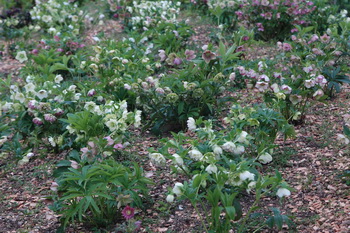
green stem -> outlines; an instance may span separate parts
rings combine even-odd
[[[241,225],[239,229],[238,228],[238,233],[244,232],[243,231],[243,229],[253,209],[257,204],[260,199],[261,198],[257,198],[254,202],[252,206],[249,210],[248,212],[243,220],[243,222],[239,225]]]
[[[261,198],[267,193],[269,193],[272,188],[270,188],[268,189],[258,197],[257,195],[256,199],[251,207],[245,217],[240,225],[241,225],[238,231],[238,233],[244,232],[243,231],[243,229],[246,223],[246,222],[248,219],[254,208],[255,207],[256,207]]]
[[[195,203],[191,201],[191,204],[194,206],[195,210],[197,213],[200,219],[202,225],[205,229],[205,232],[208,232],[208,230],[202,216],[199,211],[197,207],[196,203]]]

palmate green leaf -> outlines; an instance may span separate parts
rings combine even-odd
[[[86,196],[88,197],[85,197],[87,201],[87,204],[91,204],[91,205],[94,209],[96,212],[100,213],[101,211],[97,205],[95,201],[91,196]],[[84,212],[85,212],[87,208],[86,208]]]
[[[184,102],[180,102],[178,105],[178,115],[181,115],[183,113],[184,109],[184,105],[185,103]]]
[[[67,66],[61,63],[56,63],[50,67],[49,72],[52,73],[53,73],[58,70],[68,70]]]
[[[343,131],[346,136],[349,137],[350,137],[350,130],[348,126],[344,125],[343,127]]]
[[[61,201],[72,199],[82,196],[82,193],[80,192],[74,192],[73,194],[65,195],[60,198]],[[72,192],[71,190],[70,192]]]
[[[234,206],[226,206],[225,209],[225,211],[230,219],[233,219],[231,220],[235,219],[236,211]]]

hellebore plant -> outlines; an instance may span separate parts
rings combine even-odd
[[[264,176],[258,172],[258,168],[263,164],[268,163],[272,159],[266,154],[262,154],[257,157],[254,157],[245,153],[251,146],[252,137],[245,132],[239,129],[229,129],[226,131],[215,131],[212,127],[212,122],[199,120],[194,123],[194,119],[190,118],[187,123],[192,132],[192,137],[187,137],[182,133],[177,134],[173,133],[173,139],[169,140],[163,140],[164,146],[157,151],[150,149],[150,159],[157,164],[162,165],[167,159],[172,161],[171,166],[173,173],[183,175],[186,177],[184,182],[176,182],[166,199],[169,202],[173,202],[175,198],[189,200],[195,209],[201,220],[203,229],[207,232],[213,231],[218,232],[228,232],[232,227],[241,232],[245,231],[246,224],[252,213],[257,210],[260,202],[263,197],[277,192],[277,196],[282,197],[290,195],[289,188],[278,172],[272,176]],[[255,200],[244,217],[240,203],[240,197],[243,191]]]

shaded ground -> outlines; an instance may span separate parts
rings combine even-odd
[[[275,156],[273,166],[278,166],[285,179],[295,190],[283,205],[283,212],[295,217],[294,221],[298,232],[350,232],[350,189],[337,176],[350,166],[349,147],[345,147],[337,143],[336,134],[342,132],[342,116],[349,111],[350,105],[348,98],[350,94],[350,88],[346,87],[341,95],[325,104],[318,104],[312,108],[307,116],[305,124],[296,127],[297,135],[296,139],[278,143],[284,146],[279,154]],[[57,216],[46,207],[51,203],[45,197],[50,196],[51,175],[54,164],[64,156],[47,155],[46,157],[35,158],[29,163],[23,166],[17,165],[13,158],[0,157],[0,232],[55,232],[59,224]],[[199,232],[199,220],[192,207],[186,202],[173,204],[169,206],[165,201],[168,186],[172,186],[175,180],[180,181],[182,177],[172,177],[169,173],[169,169],[156,167],[149,163],[147,159],[147,148],[158,145],[157,138],[145,132],[134,145],[138,148],[136,152],[144,163],[145,172],[155,181],[156,185],[150,191],[153,201],[149,203],[146,212],[136,216],[143,221],[143,232]],[[15,73],[22,65],[16,61],[6,58],[0,61],[0,74]],[[262,57],[273,57],[274,48],[266,47],[254,47],[247,49],[250,56],[255,58]],[[197,33],[192,40],[201,41],[205,44],[209,41],[206,31],[206,24],[194,29]],[[66,232],[89,232],[83,226],[75,225]],[[275,198],[267,198],[263,204],[271,207],[279,201]],[[111,30],[112,36],[116,26],[114,20],[106,30]],[[87,34],[92,36],[100,31],[91,29]]]

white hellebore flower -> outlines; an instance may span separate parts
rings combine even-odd
[[[187,122],[187,126],[190,131],[192,131],[196,129],[196,124],[194,118],[190,117],[191,118],[188,118]]]
[[[118,129],[118,121],[115,119],[110,119],[109,121],[104,124],[112,131],[112,132]]]
[[[291,193],[288,189],[284,188],[279,188],[276,194],[278,196],[281,198],[285,196],[290,196],[291,194]]]
[[[34,93],[35,91],[35,85],[33,83],[29,83],[24,86],[24,87],[27,93],[32,92]]]
[[[22,51],[18,52],[15,58],[21,63],[22,63],[28,60],[27,56],[25,51]]]
[[[244,146],[240,145],[239,145],[234,149],[233,153],[236,155],[240,155],[243,154],[245,150]]]
[[[222,148],[220,146],[216,145],[215,144],[212,148],[215,155],[221,155],[223,152]]]
[[[349,144],[350,141],[349,140],[345,135],[341,134],[337,134],[337,140],[343,144]]]
[[[206,169],[204,170],[210,174],[215,173],[217,173],[217,169],[218,170],[216,166],[213,164],[209,164],[211,165],[208,165]]]
[[[176,183],[175,184],[172,190],[174,194],[178,195],[178,196],[182,194],[182,192],[183,184],[178,182]]]
[[[248,186],[246,190],[249,195],[250,191],[256,187],[256,183],[257,182],[253,181],[249,183]]]
[[[48,95],[47,91],[43,90],[39,90],[36,94],[37,97],[41,100],[48,97]]]
[[[14,96],[14,98],[20,102],[21,103],[23,103],[25,100],[25,96],[22,94],[24,93],[16,92]]]
[[[170,194],[168,196],[167,194],[166,200],[167,202],[172,203],[173,202],[175,198],[174,195]]]
[[[171,155],[175,158],[176,165],[177,164],[181,166],[185,163],[184,162],[182,158],[177,154],[175,154]]]
[[[310,88],[316,85],[315,84],[315,83],[313,79],[308,79],[310,80],[306,80],[305,79],[304,84],[306,88]]]
[[[203,154],[199,151],[195,149],[191,150],[188,152],[188,153],[191,159],[192,158],[194,160],[198,161],[202,160],[203,156]]]
[[[271,162],[272,160],[272,156],[268,153],[266,152],[259,156],[258,161],[263,164],[266,164]]]
[[[166,160],[162,154],[158,153],[151,153],[149,156],[152,161],[158,164],[161,164],[166,162]]]
[[[57,75],[54,79],[55,83],[61,83],[59,82],[63,81],[63,79],[62,75]]]
[[[237,140],[238,142],[248,144],[248,140],[245,138],[249,135],[248,134],[246,131],[242,131],[241,134],[240,134],[238,139]]]
[[[233,153],[233,152],[236,147],[236,145],[232,142],[227,142],[225,143],[224,143],[222,147],[225,151]]]
[[[136,128],[140,127],[141,123],[141,115],[142,111],[141,110],[137,110],[135,114],[135,120],[134,125]]]
[[[254,181],[255,174],[252,173],[248,171],[245,171],[239,174],[239,176],[241,181],[249,180]]]

